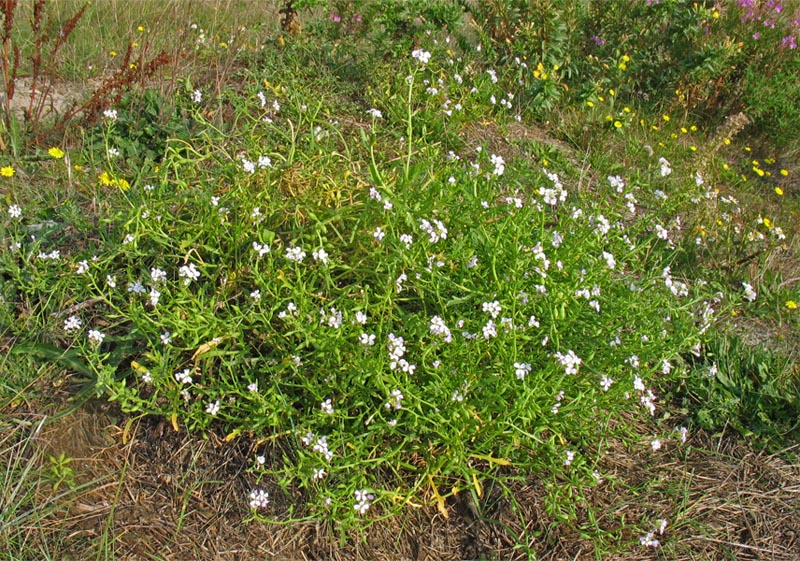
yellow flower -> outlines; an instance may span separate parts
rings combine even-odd
[[[681,127],[681,129],[680,129],[683,134],[687,134],[688,133],[688,129],[685,127]]]
[[[630,107],[625,106],[623,109],[623,112],[627,113],[631,113],[631,111],[632,111]]]
[[[698,150],[697,146],[693,145],[689,147],[692,152],[694,152]]]
[[[99,177],[98,179],[101,185],[106,186],[110,186],[113,184],[113,180],[109,174],[107,173],[109,172],[103,172]]]
[[[749,146],[747,146],[743,149],[747,152],[751,152],[751,147]]]
[[[594,107],[594,103],[591,101],[587,101],[587,106],[591,108]]]
[[[670,118],[670,116],[666,114],[664,114],[663,116],[662,114],[662,118],[665,122],[669,122]]]
[[[614,127],[617,128],[622,128],[623,124],[618,120],[614,122]]]
[[[785,302],[786,309],[787,308],[793,310],[798,308],[798,304],[793,300],[789,300]]]
[[[722,165],[724,166],[722,166],[724,170],[727,170],[731,167],[726,163],[724,164]]]
[[[777,195],[782,196],[784,195],[784,191],[780,188],[782,187],[775,187],[775,189],[774,190]]]
[[[145,28],[142,26],[140,24],[137,28],[137,31],[140,32],[140,33],[145,31]]]
[[[789,174],[788,170],[784,169],[781,169],[780,172],[781,175],[784,176],[784,177],[789,175]]]
[[[615,97],[615,90],[613,89],[609,89],[608,91],[609,95],[613,97],[614,95]]]
[[[759,168],[754,166],[752,169],[755,173],[761,177],[765,176],[764,175],[764,171]]]
[[[691,125],[690,128],[691,131],[696,132],[698,129],[699,128],[695,125]]]
[[[11,177],[15,174],[15,170],[12,166],[8,165],[1,168],[0,169],[0,176],[7,177]]]
[[[719,19],[720,15],[719,11],[718,11],[715,9],[711,14],[713,19]]]
[[[58,159],[63,158],[65,154],[64,151],[57,147],[52,147],[48,150],[48,154],[52,157]]]
[[[128,181],[124,179],[117,180],[117,184],[121,190],[125,191],[129,189],[130,185]]]
[[[619,69],[623,71],[627,69],[627,67],[626,63],[622,62],[618,64],[618,69]]]
[[[622,57],[622,61],[625,62],[630,62],[631,59],[630,58],[628,55],[623,55]]]
[[[726,137],[723,141],[724,144],[726,145],[730,145],[731,143],[731,139],[727,138]]]
[[[113,57],[117,56],[117,52],[113,50],[112,50],[108,52],[109,56]]]

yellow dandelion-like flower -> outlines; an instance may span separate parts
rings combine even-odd
[[[726,145],[730,145],[731,143],[731,139],[727,138],[726,137],[723,141],[724,144]]]
[[[113,179],[108,172],[103,172],[99,177],[98,179],[100,184],[104,186],[109,186],[113,185],[114,180]]]
[[[124,179],[118,179],[117,184],[121,190],[125,191],[129,189],[130,185],[128,181]]]
[[[604,97],[600,96],[598,96],[598,100],[601,102],[604,102],[605,101]]]
[[[692,152],[694,152],[698,150],[697,146],[693,145],[689,147]]]
[[[775,187],[775,189],[774,190],[777,195],[782,196],[784,195],[784,192],[781,187]]]
[[[723,167],[724,170],[727,170],[731,167],[726,163],[724,163],[722,167]]]
[[[605,118],[605,119],[607,122],[611,122],[613,119],[614,118],[610,115],[606,115]]]
[[[752,169],[759,177],[764,177],[765,173],[764,171],[759,168],[754,166]]]
[[[617,128],[622,128],[623,124],[619,121],[615,121],[614,123],[614,127]]]
[[[623,109],[623,112],[627,113],[631,113],[632,111],[630,107],[625,106]]]
[[[48,154],[52,157],[58,159],[63,158],[65,154],[64,151],[57,147],[52,147],[48,150]]]
[[[691,125],[690,128],[691,131],[696,132],[698,129],[699,128],[695,125]]]
[[[688,129],[685,127],[681,127],[681,129],[680,129],[683,134],[687,134],[688,133]]]
[[[751,147],[749,146],[747,146],[743,149],[747,152],[751,152]]]
[[[798,304],[793,300],[789,300],[785,302],[786,309],[787,308],[791,310],[794,310],[798,308]]]
[[[608,90],[609,95],[613,97],[614,95],[615,97],[615,91],[613,88]]]
[[[587,106],[591,108],[594,107],[594,102],[590,101],[587,101]]]
[[[140,33],[145,31],[145,30],[144,26],[139,25],[137,28],[137,31],[140,32]]]
[[[112,50],[108,52],[109,56],[113,57],[117,56],[117,52],[113,50]]]
[[[785,169],[781,169],[780,172],[781,175],[785,177],[789,175],[789,174],[788,170]]]
[[[663,116],[662,114],[662,118],[665,122],[669,122],[670,120],[670,116],[666,114],[664,114]]]
[[[625,62],[630,62],[631,60],[631,59],[627,54],[622,56],[622,61]]]
[[[0,169],[0,176],[5,177],[11,177],[15,174],[15,170],[12,166],[8,165],[10,166],[5,166],[1,168]]]

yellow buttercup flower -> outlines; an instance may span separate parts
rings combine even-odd
[[[15,170],[12,166],[8,165],[10,166],[5,166],[1,168],[0,169],[0,176],[5,177],[11,177],[15,174]]]
[[[65,154],[64,151],[57,147],[52,147],[48,150],[48,154],[52,157],[58,159],[63,158]]]
[[[784,169],[781,169],[780,172],[781,175],[784,176],[784,177],[789,175],[789,174],[788,170]]]
[[[793,310],[798,308],[798,304],[793,300],[789,300],[785,302],[786,309],[787,308]]]
[[[614,123],[614,127],[617,128],[622,128],[623,124],[619,121],[615,121]]]
[[[780,188],[782,187],[775,187],[775,189],[774,190],[777,195],[782,196],[784,195],[784,191]]]

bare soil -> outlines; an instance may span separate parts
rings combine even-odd
[[[246,498],[254,483],[246,469],[254,454],[251,443],[241,438],[228,443],[212,435],[206,439],[176,431],[168,421],[156,418],[131,420],[107,404],[93,403],[47,423],[34,440],[43,469],[48,455],[67,454],[82,489],[63,501],[63,506],[30,529],[30,544],[40,540],[61,545],[62,560],[83,559],[112,552],[119,561],[154,559],[175,561],[203,559],[242,561],[270,559],[369,560],[449,560],[504,559],[577,560],[598,558],[592,542],[582,536],[577,524],[557,524],[546,510],[546,492],[533,473],[513,487],[514,502],[488,486],[480,505],[464,494],[449,502],[447,519],[434,506],[409,510],[405,515],[374,523],[363,535],[344,539],[330,524],[310,522],[276,525],[242,521],[249,515]],[[800,558],[800,466],[788,463],[782,455],[770,455],[753,451],[733,437],[697,433],[683,447],[669,446],[657,454],[642,455],[619,444],[602,467],[609,480],[589,493],[590,506],[600,514],[596,525],[622,536],[623,544],[608,542],[602,559],[749,560],[794,561]],[[639,520],[669,520],[659,551],[637,544],[641,531],[632,528]],[[15,418],[39,419],[40,414],[16,412]],[[49,487],[39,489],[45,498]]]

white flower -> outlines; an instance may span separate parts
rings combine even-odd
[[[180,266],[179,272],[179,276],[185,280],[183,282],[184,286],[188,286],[192,281],[196,281],[199,277],[200,273],[192,262],[187,265]]]
[[[757,294],[751,285],[745,282],[741,282],[744,289],[744,297],[747,301],[752,302],[757,298]]]
[[[175,380],[182,384],[191,384],[193,379],[192,378],[190,369],[183,369],[185,370],[175,373]]]
[[[322,412],[328,415],[333,415],[334,413],[334,409],[332,405],[332,400],[329,398],[327,399],[321,403],[321,408]]]
[[[87,335],[90,342],[96,345],[101,344],[106,335],[98,330],[91,329],[93,330],[89,330],[88,335]]]
[[[83,260],[78,263],[78,267],[75,273],[81,275],[87,273],[89,268],[88,262],[87,260]]]
[[[108,149],[107,153],[109,158],[115,158],[119,156],[120,154],[119,150],[114,147],[112,147]]]
[[[253,250],[257,252],[260,258],[267,254],[271,251],[269,244],[261,244],[255,240],[252,244]]]
[[[316,480],[317,479],[321,479],[325,477],[326,473],[324,469],[325,468],[313,468],[313,471],[312,478]]]
[[[420,229],[427,233],[432,244],[444,239],[447,239],[448,231],[444,224],[440,221],[435,219],[431,222],[426,219],[420,219]]]
[[[671,174],[672,170],[670,162],[663,157],[659,158],[660,170],[661,176],[667,176]]]
[[[22,211],[19,205],[14,204],[9,206],[8,210],[8,214],[13,218],[21,218],[22,216]]]
[[[210,403],[206,406],[205,411],[208,414],[212,416],[216,416],[218,413],[220,409],[220,402],[221,401],[217,400],[215,401]]]
[[[566,374],[571,375],[577,374],[580,365],[583,361],[570,349],[565,355],[560,352],[555,353],[555,356],[558,360],[560,364],[564,367]]]
[[[406,249],[410,249],[411,246],[413,242],[413,237],[409,234],[403,234],[399,237],[400,242],[404,244]]]
[[[500,176],[504,175],[505,165],[505,161],[503,157],[499,155],[492,154],[490,158],[491,161],[494,166],[493,175]]]
[[[306,254],[301,247],[293,246],[286,249],[286,258],[291,261],[298,263],[302,263],[306,256]]]
[[[651,447],[653,451],[657,451],[661,449],[662,445],[662,443],[660,439],[656,439],[651,442]]]
[[[249,174],[254,174],[255,172],[255,163],[244,157],[241,159],[242,163],[242,167],[245,172]]]
[[[247,387],[248,391],[254,393],[258,392],[258,384],[257,382],[253,382],[247,385]]]
[[[250,296],[252,299],[257,301],[261,299],[261,294],[260,290],[256,289],[250,293]]]
[[[103,112],[103,116],[107,119],[112,120],[116,120],[118,117],[118,113],[116,110],[112,109],[108,109]]]
[[[64,331],[69,332],[77,330],[81,328],[82,324],[81,319],[74,315],[66,319],[63,327]]]
[[[490,314],[492,318],[497,318],[501,312],[502,308],[499,302],[495,300],[496,301],[482,303],[482,311]]]
[[[361,333],[359,339],[360,344],[364,346],[373,346],[375,343],[376,336],[373,334]]]
[[[260,466],[262,466],[266,464],[266,457],[263,455],[260,455],[256,456],[256,463]]]
[[[401,274],[395,281],[396,288],[396,292],[399,293],[402,291],[403,287],[403,282],[404,282],[409,279],[405,273],[401,273]]]
[[[195,103],[200,103],[202,100],[202,93],[199,89],[195,89],[190,95],[190,99]]]
[[[516,377],[520,380],[524,380],[525,376],[531,371],[531,365],[528,363],[523,363],[515,362],[514,365]]]
[[[329,255],[323,248],[313,251],[312,256],[315,260],[320,262],[325,265],[329,264],[328,263],[328,259]]]
[[[608,176],[607,179],[609,182],[610,186],[616,189],[617,193],[621,193],[625,186],[624,180],[618,175],[613,176]]]
[[[271,167],[272,165],[271,159],[268,156],[264,155],[258,158],[257,165],[259,169],[265,169]]]
[[[369,115],[375,119],[382,119],[383,117],[382,113],[379,109],[372,108],[367,111],[368,116]]]
[[[404,398],[403,393],[398,389],[396,389],[391,392],[389,396],[389,400],[385,404],[385,408],[390,409],[400,410],[402,407],[402,402]]]
[[[570,450],[566,450],[568,451],[565,451],[565,459],[563,463],[566,466],[570,466],[573,461],[575,456],[575,452]]]
[[[606,262],[609,269],[613,270],[616,266],[616,262],[614,257],[613,254],[609,253],[610,252],[603,251],[603,256]]]
[[[427,64],[431,57],[431,53],[427,51],[421,49],[417,49],[411,52],[412,57],[418,61],[423,64]]]
[[[650,532],[644,536],[640,537],[640,542],[643,546],[655,548],[659,547],[660,541],[654,537],[654,532]]]
[[[156,288],[152,287],[151,288],[149,295],[149,300],[151,307],[155,308],[157,305],[159,301],[161,294]]]
[[[443,338],[445,342],[449,343],[452,342],[452,335],[450,330],[447,326],[442,318],[438,316],[434,316],[430,321],[429,329],[432,334]]]
[[[171,334],[169,331],[165,331],[161,333],[160,338],[161,342],[163,345],[167,345],[171,344],[172,340]]]
[[[249,504],[252,509],[261,509],[266,508],[269,503],[269,494],[266,490],[257,489],[250,492],[249,497]]]
[[[381,227],[377,227],[373,234],[373,238],[377,241],[381,242],[384,238],[385,234]]]
[[[157,283],[166,281],[167,277],[166,272],[158,268],[154,267],[150,269],[150,273],[151,279],[153,283]]]
[[[604,391],[608,391],[613,383],[614,383],[614,380],[609,377],[605,375],[603,375],[600,382],[600,385],[603,390]]]
[[[483,337],[487,340],[497,336],[496,324],[490,319],[482,328]]]
[[[362,325],[366,324],[367,320],[367,314],[360,310],[356,312],[355,317],[355,321],[361,325]]]

